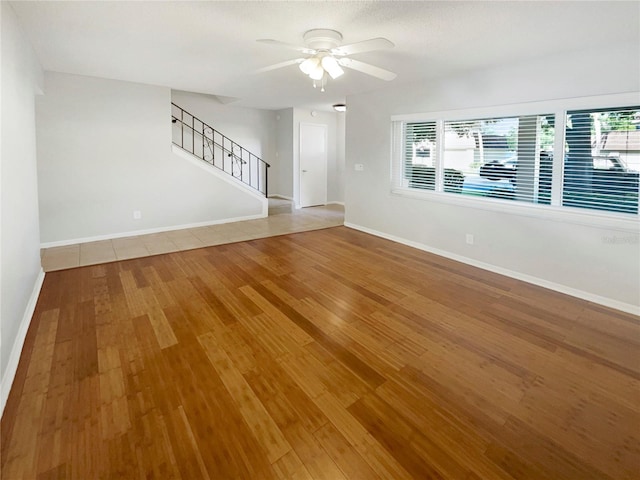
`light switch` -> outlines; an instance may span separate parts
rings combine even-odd
[[[355,171],[363,171],[364,169],[364,165],[362,164],[355,164],[354,167]]]

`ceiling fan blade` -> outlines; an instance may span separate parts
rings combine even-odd
[[[331,50],[332,55],[342,56],[382,49],[393,48],[394,44],[387,39],[379,37],[351,44],[339,46]]]
[[[259,39],[255,41],[262,43],[270,45],[278,46],[298,51],[308,54],[312,55],[318,52],[314,49],[311,49],[307,47],[287,43],[272,39]]]
[[[274,70],[296,64],[302,63],[306,59],[302,58],[298,58],[296,59],[288,60],[264,67],[254,71],[254,74],[262,73]]]
[[[375,77],[386,81],[390,81],[396,78],[396,74],[387,70],[378,67],[356,60],[349,58],[342,58],[338,60],[339,64],[343,66]]]

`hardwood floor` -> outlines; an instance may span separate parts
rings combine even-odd
[[[2,422],[2,479],[169,479],[405,479],[638,479],[640,474],[640,319],[342,227],[47,273]]]

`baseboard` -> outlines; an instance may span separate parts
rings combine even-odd
[[[45,275],[44,271],[40,269],[20,324],[16,338],[12,346],[9,358],[0,386],[0,416],[2,415],[13,383],[24,344],[30,323],[33,316],[39,295],[44,281]]]
[[[125,232],[88,237],[77,238],[73,239],[51,242],[42,242],[40,248],[49,248],[99,241],[135,236],[157,233],[162,233],[172,231],[223,224],[228,223],[266,218],[269,212],[264,212],[259,214],[240,217],[236,217],[218,220],[178,225],[177,226],[163,227]]]
[[[269,198],[276,198],[286,200],[293,202],[293,198],[288,196],[277,194],[271,194],[270,193]]]
[[[555,291],[614,309],[635,315],[640,315],[640,307],[636,305],[626,303],[611,299],[536,277],[482,262],[446,251],[430,247],[426,245],[355,224],[345,221],[344,226],[418,249],[424,251],[489,271]]]
[[[326,205],[340,205],[344,207],[344,202],[338,201],[330,201],[326,203],[328,204]]]

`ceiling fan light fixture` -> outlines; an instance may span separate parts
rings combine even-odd
[[[309,74],[309,77],[314,80],[320,80],[323,78],[325,71],[322,66],[323,65],[318,65],[317,67],[312,70]]]
[[[308,75],[310,75],[313,70],[317,68],[320,62],[318,58],[314,56],[307,59],[300,63],[299,67],[302,72]]]
[[[333,80],[344,74],[344,70],[340,66],[335,58],[331,55],[327,55],[322,58],[321,64],[325,71],[330,75]]]

